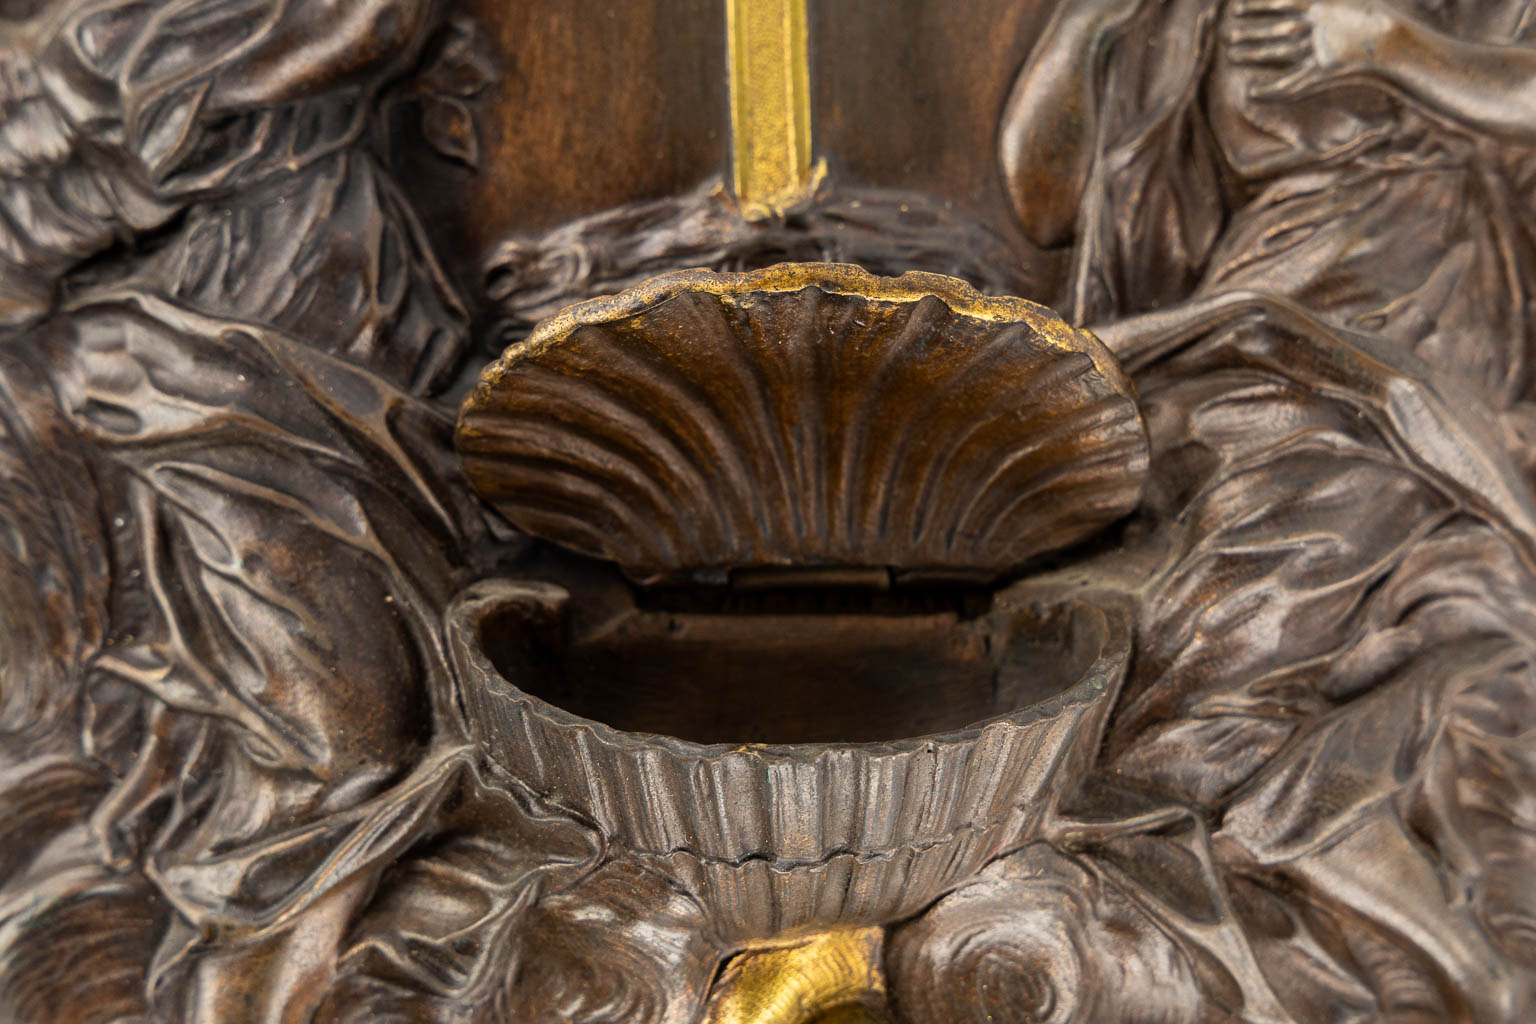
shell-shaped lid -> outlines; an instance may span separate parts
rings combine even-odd
[[[461,411],[456,440],[470,484],[514,525],[533,534],[614,563],[639,582],[714,578],[732,571],[773,568],[881,568],[933,577],[995,578],[1047,552],[1075,544],[1132,510],[1140,500],[1149,462],[1146,432],[1129,382],[1103,343],[1043,307],[1020,299],[984,297],[960,281],[923,272],[881,279],[849,265],[785,264],[746,274],[688,271],[663,275],[621,294],[578,304],[547,320],[490,366]]]

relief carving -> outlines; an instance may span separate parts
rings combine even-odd
[[[976,155],[973,195],[865,179],[810,137],[824,65],[799,0],[730,0],[730,19],[789,11],[771,51],[801,91],[771,203],[721,172],[533,226],[501,222],[461,197],[504,181],[518,88],[579,89],[582,78],[526,81],[557,41],[500,30],[524,16],[471,0],[47,0],[0,9],[0,1021],[45,1024],[139,1021],[1109,1022],[1524,1021],[1536,1010],[1536,428],[1531,425],[1533,18],[1527,0],[1111,0],[1010,6],[1031,29],[1016,59],[967,67],[996,146]],[[648,0],[603,16],[692,39],[693,0]],[[762,109],[743,115],[737,78],[737,133],[772,128]],[[894,16],[931,26],[931,4],[902,0]]]

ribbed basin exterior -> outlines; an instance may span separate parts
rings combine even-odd
[[[468,728],[493,758],[533,791],[593,821],[616,844],[664,869],[700,897],[726,935],[738,938],[766,937],[803,927],[887,922],[915,912],[1028,836],[1058,797],[1082,779],[1128,662],[1130,634],[1123,612],[1072,600],[1097,648],[1085,673],[1057,696],[957,731],[877,743],[731,747],[621,731],[567,712],[526,692],[502,674],[486,651],[481,625],[494,612],[500,629],[520,619],[533,623],[559,614],[567,594],[553,584],[492,581],[467,590],[447,613],[447,632]]]

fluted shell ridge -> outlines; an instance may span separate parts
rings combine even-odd
[[[447,612],[447,634],[466,730],[515,778],[539,795],[593,823],[610,841],[688,883],[705,901],[723,932],[739,936],[771,935],[813,920],[821,925],[882,923],[913,913],[1037,830],[1061,795],[1072,790],[1086,774],[1127,666],[1131,648],[1129,614],[1119,606],[1063,597],[1097,640],[1079,679],[1055,696],[951,732],[866,743],[786,746],[702,744],[662,735],[621,731],[563,710],[519,688],[516,678],[503,676],[486,652],[485,624],[510,607],[531,622],[557,614],[569,594],[550,583],[491,580],[470,587]]]
[[[751,567],[864,566],[987,577],[1083,539],[1132,510],[1140,499],[1148,462],[1146,435],[1130,384],[1104,345],[1045,308],[1021,299],[984,297],[954,279],[919,272],[888,279],[834,264],[787,264],[743,275],[692,271],[665,275],[620,295],[579,304],[546,321],[490,367],[461,411],[456,440],[471,484],[513,523],[530,533],[616,563],[641,580]]]

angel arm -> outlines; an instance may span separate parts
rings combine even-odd
[[[1436,114],[1487,133],[1526,143],[1536,141],[1536,49],[1515,45],[1464,41],[1441,33],[1413,19],[1404,16],[1388,37],[1380,59],[1382,73],[1393,85]]]
[[[1256,92],[1256,98],[1285,101],[1325,89],[1334,82],[1365,79],[1382,82],[1435,115],[1485,133],[1524,143],[1536,141],[1536,50],[1518,43],[1473,41],[1446,34],[1403,11],[1388,0],[1236,0],[1234,25],[1228,39],[1238,60],[1251,63],[1290,64],[1289,72]]]
[[[379,78],[397,66],[421,44],[434,13],[434,0],[324,0],[320,2],[282,2],[274,4],[270,27],[243,46],[237,59],[228,63],[212,81],[206,108],[211,114],[289,102],[304,96]]]
[[[354,124],[365,115],[374,89],[404,68],[419,51],[436,10],[436,0],[171,0],[142,21],[115,70],[114,81],[126,142],[158,186],[177,190],[172,179],[180,177],[203,189],[212,184],[206,171],[188,175],[188,161],[207,163],[208,130],[241,115],[271,116],[306,101],[331,104],[342,121]]]
[[[1095,81],[1102,53],[1112,38],[1114,30],[1135,14],[1143,0],[1091,0],[1060,5],[1037,43],[1013,87],[1003,115],[999,142],[1003,176],[1008,193],[1026,236],[1040,247],[1056,246],[1069,241],[1094,157],[1096,124]]]

